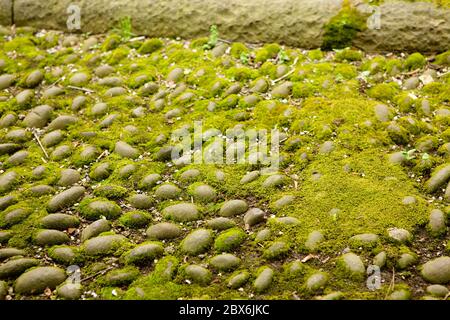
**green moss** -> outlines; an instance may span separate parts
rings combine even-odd
[[[442,53],[438,55],[437,55],[435,60],[437,64],[442,65],[450,65],[450,51],[445,51],[447,52]]]
[[[401,61],[398,59],[391,59],[386,62],[385,69],[388,74],[393,75],[397,74],[399,72],[403,69],[403,65]]]
[[[366,23],[367,17],[363,15],[356,9],[351,7],[348,1],[344,3],[342,8],[337,15],[332,18],[324,27],[325,31],[323,36],[322,49],[326,50],[347,48],[351,46],[353,40],[357,34],[367,28]]]
[[[218,235],[214,243],[214,248],[219,251],[222,252],[227,252],[232,250],[239,246],[245,240],[246,236],[245,231],[244,233],[241,229],[235,228],[231,229],[223,232]]]
[[[272,59],[276,57],[281,48],[278,44],[268,44],[263,47],[263,48],[256,50],[255,55],[255,62],[264,62],[267,60]]]
[[[102,45],[102,50],[105,51],[109,51],[115,49],[120,45],[121,41],[121,39],[119,35],[115,34],[108,36],[105,40]]]
[[[128,194],[128,190],[124,187],[118,185],[106,184],[107,185],[102,185],[98,187],[93,190],[94,195],[98,197],[102,197],[110,199],[117,199],[124,198]]]
[[[294,98],[306,98],[313,95],[314,94],[316,89],[314,85],[308,82],[305,83],[295,82],[292,89],[292,94]]]
[[[247,67],[231,67],[233,68],[229,68],[226,72],[227,77],[234,80],[239,81],[245,81],[254,79],[258,76],[258,72],[255,70],[251,68]]]
[[[405,60],[404,65],[405,69],[410,70],[420,69],[426,65],[426,58],[420,53],[414,53],[410,55],[409,55],[407,59]]]
[[[242,54],[248,54],[250,51],[245,44],[238,42],[234,42],[231,46],[231,48],[230,52],[231,56],[235,58],[236,59],[240,59],[240,58]]]
[[[151,215],[148,213],[144,211],[132,210],[134,211],[131,211],[127,212],[120,217],[119,221],[125,226],[131,228],[140,228],[145,227],[149,223],[151,219]]]
[[[316,49],[314,50],[310,50],[308,53],[308,55],[309,59],[314,60],[312,61],[316,60],[318,61],[323,59],[324,58],[324,54],[321,49]]]
[[[231,94],[222,100],[218,102],[218,107],[222,109],[230,109],[236,107],[239,101],[239,99],[238,95],[234,94]]]
[[[367,94],[371,97],[382,101],[392,101],[394,97],[399,91],[400,89],[397,83],[393,82],[389,83],[383,83],[375,85],[375,86],[368,90]]]
[[[117,64],[127,57],[129,53],[129,49],[125,47],[120,47],[110,52],[112,53],[108,54],[107,62],[112,65],[113,65]]]
[[[95,220],[101,218],[101,216],[105,216],[108,219],[115,219],[121,215],[121,209],[115,202],[109,201],[103,198],[87,198],[80,202],[78,209],[81,215],[90,220]]]
[[[346,49],[340,50],[336,53],[335,60],[340,62],[345,61],[350,61],[348,62],[355,61],[359,61],[362,59],[363,55],[361,51],[354,50],[347,48]]]
[[[162,48],[164,44],[160,39],[153,38],[145,41],[138,50],[139,53],[144,54],[150,54]]]

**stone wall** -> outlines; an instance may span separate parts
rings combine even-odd
[[[109,30],[122,18],[128,16],[132,18],[134,31],[138,34],[153,36],[193,38],[207,35],[210,25],[217,24],[222,38],[250,42],[276,42],[299,47],[312,48],[321,46],[325,24],[338,13],[342,5],[342,0],[161,0],[49,0],[43,1],[29,0],[0,0],[0,24],[10,24],[11,18],[10,1],[14,2],[14,23],[18,26],[33,26],[39,28],[67,30],[66,22],[68,16],[67,9],[70,4],[78,4],[81,10],[81,31],[99,33]],[[433,52],[444,51],[450,49],[450,10],[437,7],[430,3],[416,3],[389,1],[378,7],[380,19],[380,29],[369,28],[358,34],[354,41],[355,45],[367,51],[412,51]],[[358,0],[351,0],[358,10],[366,12],[373,9]]]

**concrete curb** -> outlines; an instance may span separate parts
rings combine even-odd
[[[32,26],[38,28],[67,30],[68,6],[74,3],[81,8],[81,32],[102,33],[112,29],[121,18],[128,16],[132,18],[134,32],[149,36],[193,38],[207,36],[210,25],[214,24],[218,26],[221,37],[232,41],[261,42],[276,42],[303,48],[315,48],[321,45],[324,31],[323,26],[338,13],[342,5],[342,0],[179,0],[48,0],[44,1],[28,0],[14,0],[14,23],[18,26]],[[378,7],[371,7],[358,0],[351,0],[360,12],[367,12],[376,8],[381,20],[380,29],[372,28],[358,34],[352,44],[367,51],[406,51],[439,52],[450,49],[450,9],[439,8],[430,3],[389,1]],[[0,14],[0,23],[11,21],[11,11],[8,16]],[[0,0],[0,8],[7,7],[13,0]]]

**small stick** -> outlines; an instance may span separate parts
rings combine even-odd
[[[276,79],[272,81],[272,84],[274,84],[279,81],[284,79],[294,72],[295,70],[295,65],[296,65],[298,61],[298,57],[296,57],[292,65],[292,69],[287,73],[281,77]]]
[[[78,90],[89,93],[95,93],[95,91],[85,88],[84,88],[70,85],[66,86],[71,89]]]
[[[104,150],[99,156],[96,160],[97,163],[103,156],[108,154],[108,150]]]
[[[94,274],[90,276],[80,280],[80,282],[84,282],[95,277],[99,275],[101,275],[114,268],[114,267],[111,266]]]
[[[223,39],[219,39],[221,38],[217,39],[218,41],[230,44],[233,42],[228,40]]]
[[[392,277],[391,282],[389,286],[386,294],[384,300],[386,300],[388,295],[389,295],[390,291],[393,290],[393,289],[395,285],[395,270],[393,267],[392,272]]]
[[[50,85],[50,87],[54,86],[62,80],[62,78],[59,78],[59,79],[55,81],[55,82]]]
[[[38,144],[48,160],[49,157],[40,140],[38,136],[37,135],[35,130],[32,131],[35,138],[37,140]]]
[[[138,41],[146,39],[145,38],[145,36],[138,36],[140,37],[135,37],[128,40],[130,42]]]

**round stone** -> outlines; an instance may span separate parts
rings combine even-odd
[[[35,266],[39,265],[39,260],[30,258],[17,258],[19,259],[14,259],[0,265],[0,279],[5,279],[14,278],[26,271],[28,269]]]
[[[111,229],[111,225],[109,221],[105,219],[100,219],[96,221],[87,226],[82,232],[81,235],[81,241],[83,242],[91,238],[95,237],[104,232],[106,232],[110,230]]]
[[[76,170],[72,169],[63,169],[60,174],[60,178],[57,183],[57,184],[61,186],[69,186],[74,184],[80,181],[81,177],[80,173]]]
[[[49,202],[47,208],[49,212],[55,212],[61,210],[74,204],[83,196],[85,192],[85,188],[80,186],[76,186],[62,192],[52,198]]]
[[[77,123],[78,119],[77,117],[69,115],[61,115],[56,118],[48,125],[48,129],[49,131],[65,129],[69,126],[74,124]]]
[[[73,249],[69,247],[55,247],[57,248],[52,248],[49,252],[49,256],[54,260],[62,264],[69,265],[74,263],[77,257]]]
[[[89,176],[94,180],[97,181],[103,180],[107,178],[111,175],[112,171],[111,164],[108,162],[103,162],[94,167],[91,171]]]
[[[279,187],[285,184],[286,180],[286,177],[283,175],[278,174],[274,174],[265,179],[265,180],[262,185],[262,187],[266,188]]]
[[[194,198],[196,201],[208,203],[214,201],[216,197],[216,193],[214,189],[211,186],[207,185],[199,185],[194,188],[193,193]]]
[[[57,230],[53,230],[47,229],[49,230],[42,230],[36,233],[34,237],[34,242],[38,245],[42,246],[55,245],[62,244],[70,241],[70,239],[66,233]]]
[[[181,250],[186,253],[190,255],[197,255],[206,252],[210,247],[213,241],[213,236],[211,231],[206,229],[199,229],[194,231],[187,235],[185,239],[181,243]]]
[[[176,82],[181,79],[181,78],[184,74],[184,70],[181,68],[174,68],[167,76],[166,80]]]
[[[262,267],[262,268],[255,280],[253,284],[256,291],[256,292],[261,293],[267,290],[270,286],[272,284],[274,273],[273,269],[269,267]]]
[[[2,211],[6,209],[17,202],[18,201],[16,197],[11,195],[6,195],[8,196],[0,197],[0,210]]]
[[[234,228],[225,231],[219,234],[215,241],[214,246],[217,251],[222,252],[228,252],[234,249],[240,245],[242,244],[246,237],[246,233],[240,229],[238,228]]]
[[[123,95],[127,92],[125,88],[121,87],[114,87],[107,90],[104,95],[107,97],[114,97]]]
[[[69,228],[73,228],[77,227],[80,223],[79,219],[75,216],[67,214],[60,214],[56,213],[54,214],[50,214],[41,219],[41,226],[47,229],[65,230]]]
[[[91,110],[91,114],[95,116],[100,116],[106,114],[108,111],[108,105],[105,103],[98,103],[94,105]]]
[[[41,128],[45,126],[50,119],[53,108],[47,105],[42,105],[34,108],[27,114],[23,121],[24,124],[28,127]]]
[[[438,284],[445,284],[450,282],[450,257],[446,256],[441,256],[443,257],[436,258],[425,263],[421,268],[421,274],[423,278],[427,281],[431,283]]]
[[[131,176],[137,169],[137,167],[133,164],[129,164],[124,166],[119,170],[119,176],[122,178],[127,178]]]
[[[444,166],[437,169],[433,172],[431,177],[425,184],[425,185],[427,192],[432,193],[436,191],[445,183],[450,179],[450,164]]]
[[[26,86],[30,88],[33,88],[39,85],[43,79],[44,77],[44,75],[41,70],[34,70],[36,71],[32,71],[27,77],[25,81]]]
[[[400,243],[404,243],[409,242],[412,240],[412,236],[410,232],[404,229],[398,228],[389,228],[388,231],[388,236],[392,241]]]
[[[255,180],[260,176],[260,172],[258,171],[252,171],[243,176],[241,180],[240,181],[241,184],[246,184],[251,182]]]
[[[102,215],[108,219],[115,219],[119,217],[122,213],[121,208],[114,202],[106,200],[100,200],[90,201],[89,199],[87,203],[82,202],[79,207],[79,210],[82,216],[88,219],[92,220],[99,219]]]
[[[25,151],[19,151],[15,153],[6,160],[6,163],[9,165],[17,166],[23,163],[28,158],[29,154],[29,152]]]
[[[296,225],[300,223],[300,222],[297,218],[288,216],[287,217],[283,217],[275,218],[274,221],[281,224],[286,225]]]
[[[247,227],[251,227],[260,223],[264,221],[265,219],[265,212],[258,208],[251,208],[245,213],[244,218],[244,222]]]
[[[397,268],[401,270],[406,269],[411,266],[415,264],[417,260],[417,257],[414,255],[407,253],[403,253],[399,258],[397,261]]]
[[[26,254],[26,252],[22,250],[14,248],[4,248],[0,249],[0,260],[4,260],[15,256],[25,256]]]
[[[31,104],[32,100],[34,97],[34,92],[31,90],[27,89],[27,90],[22,91],[16,95],[16,101],[19,106],[24,107],[30,104]]]
[[[362,246],[363,247],[371,247],[375,246],[378,242],[379,240],[379,236],[375,234],[369,233],[365,233],[363,234],[359,234],[351,237],[350,240],[352,247],[358,247]]]
[[[120,222],[127,227],[136,229],[144,227],[148,224],[151,219],[151,217],[147,212],[143,211],[134,210],[132,211],[127,212],[120,217]]]
[[[446,287],[442,285],[431,285],[426,288],[426,290],[427,292],[432,295],[438,297],[444,297],[448,295],[449,293],[449,289]]]
[[[391,116],[389,108],[385,105],[383,104],[379,104],[374,107],[374,109],[375,115],[378,120],[382,122],[386,122],[390,120],[390,116]]]
[[[225,253],[213,257],[212,259],[211,257],[210,263],[215,269],[219,270],[228,271],[237,268],[241,262],[240,259],[233,255],[231,254]]]
[[[270,260],[274,260],[278,259],[287,254],[289,250],[289,246],[286,242],[280,241],[276,241],[271,244],[268,248],[264,250],[263,255],[263,257]]]
[[[0,194],[8,191],[11,190],[16,183],[18,179],[19,175],[14,171],[7,171],[7,172],[0,175]]]
[[[124,157],[133,159],[138,157],[139,155],[139,151],[131,146],[125,142],[121,141],[118,141],[115,145],[115,147],[114,152],[115,152],[121,156]]]
[[[428,227],[430,231],[433,236],[440,236],[446,234],[447,230],[446,222],[446,217],[442,211],[438,209],[433,209],[430,214]]]
[[[73,74],[69,79],[69,83],[74,86],[80,86],[84,85],[88,82],[89,78],[88,75],[82,72],[80,72]]]
[[[207,269],[203,267],[196,265],[188,265],[185,269],[184,271],[188,279],[193,281],[194,282],[202,285],[206,285],[210,283],[212,279],[212,277],[211,272]]]
[[[311,252],[313,252],[317,250],[319,246],[325,239],[325,238],[321,231],[315,230],[309,234],[307,239],[305,243],[305,247]]]
[[[250,278],[250,274],[246,271],[242,271],[244,272],[240,272],[231,276],[228,280],[227,286],[231,288],[231,289],[235,289],[239,288],[245,284],[249,279]]]
[[[88,240],[84,243],[84,250],[86,255],[91,256],[101,256],[110,254],[114,254],[116,250],[123,246],[128,240],[124,236],[120,235],[108,235],[104,236],[100,236],[92,238]]]
[[[219,218],[214,218],[207,221],[206,220],[206,225],[210,228],[216,230],[225,230],[236,226],[236,223],[232,220],[228,218],[222,217],[217,217]]]
[[[342,272],[345,276],[358,281],[363,279],[366,273],[365,267],[360,257],[355,254],[350,252],[343,255],[338,259],[337,266]]]
[[[160,200],[164,200],[173,199],[177,198],[180,195],[181,191],[177,186],[170,184],[165,184],[158,187],[155,192],[155,197]]]
[[[70,283],[65,283],[57,288],[57,293],[58,297],[59,297],[66,300],[77,300],[81,297],[82,293],[82,288],[80,284],[71,283],[69,282]]]
[[[74,111],[77,111],[81,109],[85,106],[87,102],[87,98],[84,96],[76,96],[72,101],[71,109]]]
[[[101,78],[105,77],[109,75],[115,71],[114,68],[108,65],[102,65],[98,67],[94,70],[95,75],[96,75]]]
[[[180,176],[180,180],[185,182],[190,181],[192,181],[196,179],[200,175],[200,171],[196,169],[191,169],[184,171]]]
[[[160,240],[178,238],[181,234],[181,228],[176,225],[172,223],[163,222],[151,226],[147,229],[146,233],[149,239]]]
[[[162,212],[165,218],[180,222],[194,221],[200,219],[200,214],[196,205],[189,203],[180,203],[178,204],[172,205],[165,208]]]
[[[59,268],[55,267],[38,267],[27,272],[23,274],[16,280],[14,288],[16,293],[23,294],[28,294],[39,293],[43,292],[47,288],[54,289],[61,283],[66,280],[66,275],[65,271]]]
[[[15,79],[16,78],[12,75],[8,74],[2,74],[4,75],[0,75],[0,90],[6,89],[10,87],[13,83]]]
[[[19,208],[18,208],[7,212],[3,217],[3,222],[5,226],[12,226],[17,224],[21,222],[27,218],[31,213],[31,211],[27,209]]]
[[[382,251],[375,256],[373,260],[373,264],[381,268],[385,266],[387,259],[387,255],[385,251]]]
[[[155,173],[147,175],[140,181],[140,188],[143,189],[148,190],[152,188],[157,185],[158,181],[162,180],[161,179],[161,177],[159,174]]]
[[[312,292],[316,292],[323,289],[326,285],[328,283],[329,277],[327,273],[322,272],[318,272],[311,275],[307,278],[305,286],[308,291]]]
[[[248,209],[248,205],[245,201],[241,200],[229,200],[225,202],[224,202],[221,207],[219,213],[220,215],[225,217],[229,217],[241,214],[247,211]]]
[[[125,262],[133,264],[141,264],[151,262],[155,259],[159,257],[164,253],[164,249],[162,245],[158,243],[145,243],[137,246],[133,249],[128,252],[125,256]]]
[[[144,194],[135,194],[135,195],[130,196],[128,200],[133,207],[139,209],[148,209],[152,207],[153,205],[153,199],[150,197]]]

